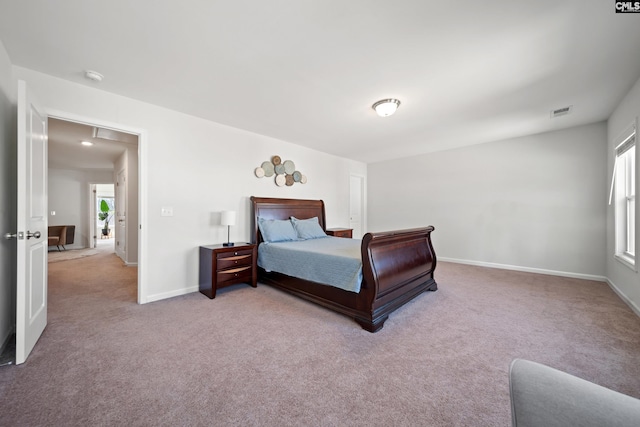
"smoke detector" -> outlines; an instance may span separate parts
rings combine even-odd
[[[90,70],[86,70],[85,73],[85,77],[90,80],[97,82],[101,82],[102,81],[104,77],[102,74],[95,71]]]
[[[571,105],[569,106],[553,110],[550,113],[551,118],[555,118],[561,116],[566,115],[572,112],[572,110],[573,106]]]

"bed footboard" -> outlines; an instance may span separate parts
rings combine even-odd
[[[390,313],[423,292],[438,290],[433,274],[436,266],[436,257],[431,240],[431,233],[435,227],[429,226],[424,228],[375,233],[367,233],[362,239],[363,286],[358,309],[359,313],[355,320],[365,329],[371,332],[375,332],[382,328]]]

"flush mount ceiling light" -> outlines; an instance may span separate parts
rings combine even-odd
[[[86,70],[85,73],[85,77],[90,80],[97,82],[101,82],[103,80],[104,76],[101,74],[95,71],[90,70]]]
[[[394,114],[397,109],[400,105],[400,101],[397,99],[385,99],[377,102],[372,105],[372,107],[376,112],[379,116],[384,117],[390,116],[390,115]]]
[[[93,142],[87,141],[81,141],[81,144],[84,146],[92,146],[93,144]]]

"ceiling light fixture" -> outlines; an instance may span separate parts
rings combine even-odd
[[[397,99],[385,99],[377,102],[372,105],[372,107],[376,112],[379,116],[384,117],[390,116],[390,115],[394,114],[397,109],[400,105],[400,101]]]
[[[93,144],[93,142],[87,141],[81,141],[81,144],[84,146],[92,146]]]
[[[101,82],[103,80],[104,76],[101,74],[95,71],[90,70],[86,70],[85,73],[85,77],[90,80],[97,82]]]

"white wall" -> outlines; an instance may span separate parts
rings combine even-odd
[[[574,276],[596,276],[601,279],[605,273],[606,124],[600,123],[514,139],[482,144],[469,147],[369,165],[369,229],[378,231],[434,224],[433,240],[438,258],[488,265],[514,266],[524,270],[552,272]]]
[[[5,240],[2,236],[8,232],[16,233],[16,218],[16,145],[17,119],[15,101],[16,86],[13,82],[11,64],[2,42],[0,40],[0,353],[6,341],[14,331],[15,321],[15,286],[16,240]]]
[[[66,245],[65,249],[73,249],[89,247],[90,231],[89,213],[91,200],[89,196],[91,183],[104,183],[113,182],[113,171],[86,171],[49,168],[48,176],[49,180],[48,185],[49,189],[48,196],[49,225],[75,225],[75,237],[73,245]],[[55,211],[56,215],[52,216],[50,211]]]
[[[640,315],[640,279],[637,272],[624,265],[615,258],[615,236],[614,205],[607,208],[607,217],[606,274],[610,283],[622,298]],[[640,78],[614,111],[608,121],[608,132],[607,136],[608,144],[607,154],[608,176],[610,181],[613,169],[615,142],[622,132],[640,116]],[[639,218],[636,214],[636,242],[640,240],[640,230],[638,223]],[[636,164],[639,164],[640,156],[640,150],[636,149]],[[635,182],[639,183],[640,177],[637,173]],[[636,197],[636,212],[638,212],[638,201]],[[636,270],[640,261],[636,257]]]
[[[219,211],[230,209],[238,211],[238,224],[231,228],[231,240],[250,241],[250,196],[281,197],[321,199],[325,200],[328,227],[349,224],[349,173],[367,175],[367,166],[363,163],[337,157],[282,141],[251,133],[56,78],[19,67],[13,67],[16,78],[25,80],[45,107],[52,110],[143,130],[140,144],[142,167],[140,171],[141,193],[141,212],[143,237],[140,242],[143,258],[138,262],[144,277],[143,302],[169,297],[197,290],[198,277],[198,245],[226,241],[226,228],[216,224]],[[277,188],[272,179],[257,179],[252,171],[275,154],[294,161],[298,169],[308,177],[308,184]],[[174,216],[166,217],[160,215],[162,207],[173,207]]]

